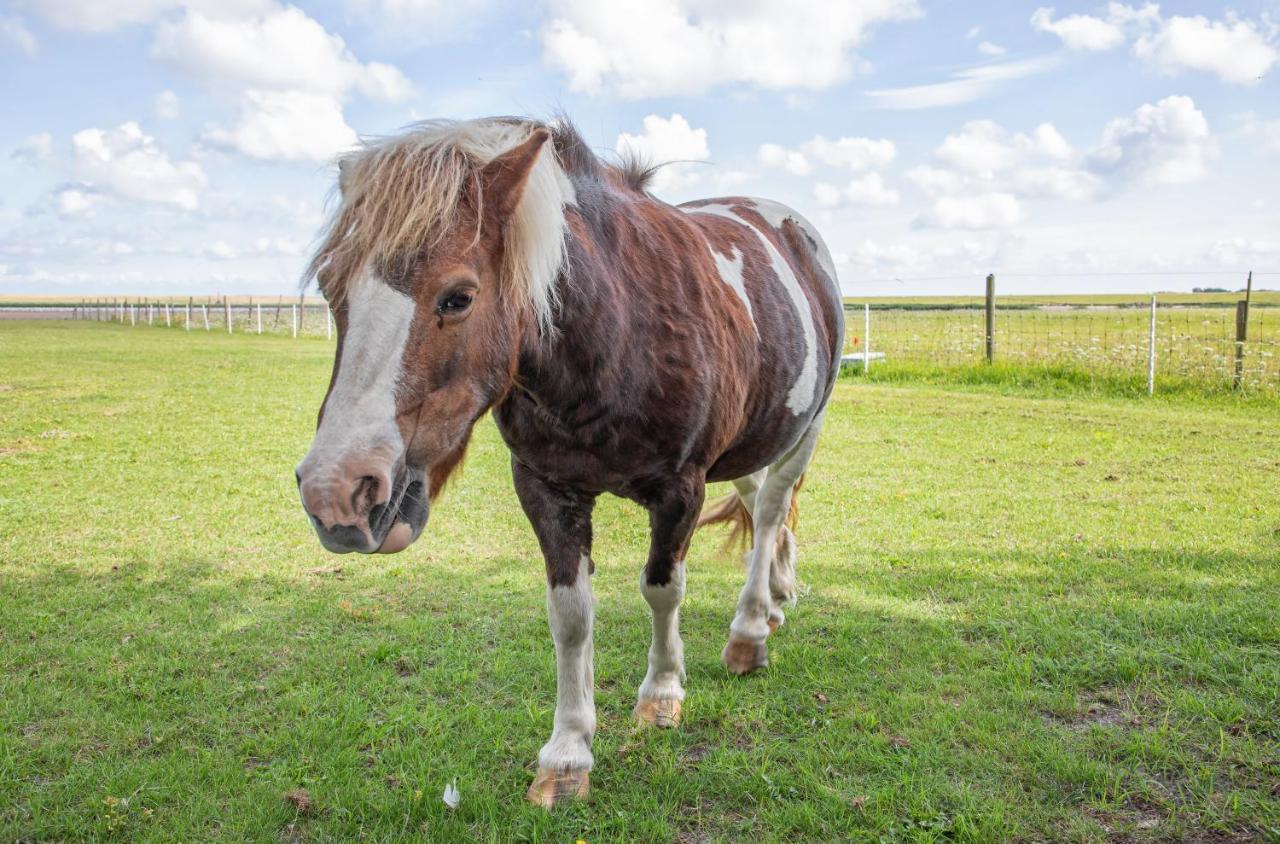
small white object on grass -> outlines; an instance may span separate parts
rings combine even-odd
[[[450,810],[456,810],[460,802],[460,795],[456,787],[456,776],[451,783],[445,786],[442,797],[443,801]]]

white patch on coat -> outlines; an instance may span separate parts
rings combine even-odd
[[[733,205],[715,203],[685,209],[689,213],[706,213],[727,218],[744,225],[756,235],[767,255],[775,273],[788,294],[801,327],[805,343],[805,354],[800,373],[788,394],[787,407],[796,416],[809,410],[813,405],[817,383],[817,338],[810,304],[789,264],[765,234],[733,210]],[[760,200],[770,206],[766,221],[775,226],[772,220],[778,218],[778,210],[786,207]],[[795,216],[793,211],[787,216]]]
[[[649,585],[642,571],[640,585],[642,594],[651,608],[653,634],[647,674],[638,692],[638,699],[668,699],[683,700],[685,695],[681,682],[685,676],[682,640],[679,634],[679,609],[685,593],[685,564],[681,562],[672,567],[670,582],[661,586]]]
[[[403,354],[415,310],[414,301],[373,276],[366,276],[351,287],[347,294],[347,324],[343,340],[343,350],[333,387],[325,401],[322,420],[300,471],[336,471],[341,460],[347,454],[378,450],[397,456],[403,452],[404,445],[396,421],[395,391],[401,375]]]
[[[744,277],[744,260],[741,251],[735,247],[730,249],[730,257],[726,257],[720,254],[714,247],[709,245],[710,251],[716,265],[717,271],[721,278],[736,294],[744,304],[754,326],[755,322],[753,308],[745,288]]]
[[[573,586],[547,586],[547,601],[549,623],[555,645],[557,673],[557,699],[552,736],[539,752],[539,764],[542,769],[588,771],[593,765],[591,745],[596,726],[594,699],[592,627],[594,612],[589,557],[583,554]]]

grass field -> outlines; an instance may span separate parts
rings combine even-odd
[[[738,563],[715,556],[718,535],[695,539],[682,624],[689,672],[684,724],[677,731],[639,731],[629,717],[648,648],[647,609],[635,585],[647,544],[643,512],[605,498],[596,513],[598,730],[592,800],[547,814],[523,803],[535,756],[549,732],[555,679],[537,546],[511,491],[506,453],[490,422],[481,422],[464,475],[435,509],[425,538],[402,556],[333,558],[322,553],[298,506],[290,469],[306,448],[329,371],[332,347],[322,340],[137,330],[99,323],[0,323],[0,840],[243,841],[431,840],[632,841],[1280,841],[1280,409],[1273,403],[1208,396],[1125,399],[1074,391],[1067,381],[1049,397],[1008,380],[968,386],[841,380],[803,497],[799,536],[803,598],[771,641],[771,667],[752,678],[729,678],[718,660],[742,577]],[[462,805],[450,812],[439,795],[456,777]]]

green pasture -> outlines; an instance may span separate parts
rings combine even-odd
[[[306,449],[333,352],[323,339],[138,328],[88,322],[0,322],[0,841],[214,841],[1244,841],[1280,839],[1280,405],[1257,397],[1203,394],[1131,397],[1062,379],[1049,392],[1009,377],[883,381],[842,378],[800,503],[800,601],[772,640],[769,669],[748,678],[729,677],[718,662],[743,573],[710,533],[694,540],[682,626],[688,667],[684,725],[673,731],[640,730],[630,716],[649,641],[647,609],[636,586],[646,547],[646,516],[633,504],[605,498],[596,511],[596,764],[591,801],[542,812],[522,800],[552,719],[554,672],[538,547],[510,489],[508,457],[490,421],[481,421],[463,474],[435,507],[425,538],[401,556],[331,557],[319,548],[297,504],[291,467]],[[440,794],[455,779],[462,803],[451,811]]]

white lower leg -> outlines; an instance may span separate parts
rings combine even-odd
[[[592,641],[593,603],[588,557],[582,556],[578,574],[572,586],[548,587],[547,599],[550,626],[555,645],[557,669],[557,702],[552,736],[539,752],[539,768],[563,771],[588,771],[593,765],[591,745],[596,725],[594,705]]]
[[[639,700],[683,700],[684,692],[681,682],[685,676],[682,641],[679,632],[679,608],[685,593],[685,565],[681,562],[673,566],[670,582],[661,586],[649,585],[643,572],[641,576],[641,592],[651,608],[653,636],[649,654],[648,671],[638,693]]]
[[[778,526],[757,525],[754,547],[747,554],[747,580],[740,594],[736,614],[730,627],[731,637],[756,643],[763,642],[770,632],[769,620],[772,603],[769,586],[770,569]]]

